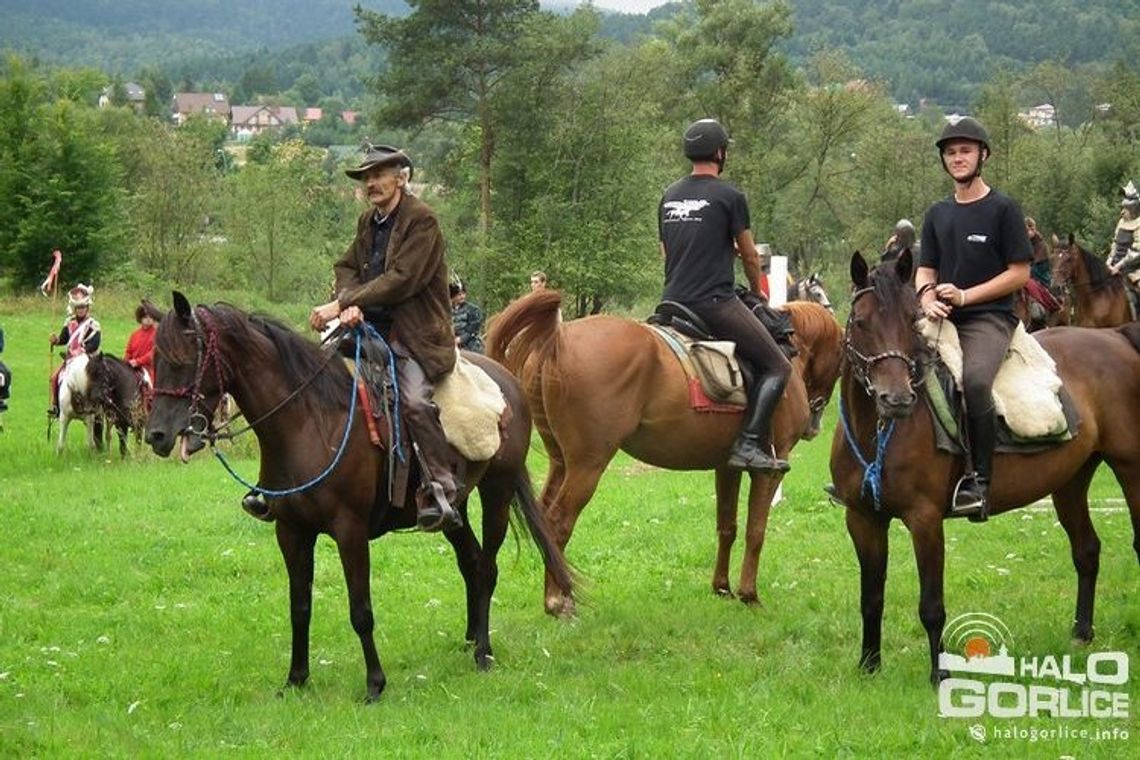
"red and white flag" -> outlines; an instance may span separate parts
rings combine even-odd
[[[49,292],[54,295],[61,263],[62,255],[60,249],[54,249],[53,254],[54,260],[50,270],[47,276],[40,286],[41,295],[48,296]]]

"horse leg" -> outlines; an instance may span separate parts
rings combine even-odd
[[[1096,583],[1099,567],[1100,541],[1090,520],[1088,500],[1088,489],[1100,459],[1093,459],[1084,465],[1071,480],[1053,494],[1054,508],[1058,519],[1069,538],[1072,561],[1077,574],[1077,596],[1076,609],[1072,632],[1073,639],[1082,643],[1090,643],[1094,636],[1093,619]]]
[[[553,540],[563,553],[571,537],[578,517],[594,493],[608,463],[617,451],[608,451],[580,462],[571,458],[567,459],[565,476],[561,487],[555,497],[545,505]],[[565,595],[553,575],[547,571],[545,582],[545,609],[548,614],[563,617],[573,616],[575,609],[573,599]]]
[[[927,634],[931,662],[930,681],[935,686],[949,674],[939,669],[939,655],[942,649],[941,642],[946,618],[944,602],[944,538],[942,517],[936,509],[923,511],[906,523],[910,531],[918,570],[920,587],[919,618]]]
[[[294,528],[282,521],[276,521],[276,538],[286,566],[289,582],[290,616],[292,635],[291,663],[285,688],[304,686],[309,676],[309,633],[312,605],[312,585],[314,570],[314,549],[317,533]]]
[[[489,626],[491,603],[498,579],[497,554],[505,539],[509,525],[510,504],[513,496],[512,478],[505,473],[502,477],[495,475],[486,475],[479,485],[479,490],[483,516],[482,527],[483,548],[478,557],[477,577],[479,582],[477,605],[475,611],[475,661],[478,670],[487,670],[494,664],[494,658],[490,641]]]
[[[479,559],[481,551],[479,544],[468,522],[467,499],[465,498],[455,504],[456,509],[464,516],[464,523],[461,528],[444,532],[445,537],[452,546],[455,553],[457,566],[464,581],[466,601],[466,620],[465,641],[469,644],[476,644],[479,628],[479,604],[480,594]]]
[[[749,604],[758,603],[757,582],[759,560],[766,534],[766,528],[775,491],[782,479],[782,475],[771,475],[756,473],[751,476],[745,546],[738,592],[741,601]]]
[[[732,547],[735,541],[737,532],[737,509],[741,479],[741,471],[724,468],[720,468],[715,471],[715,483],[717,510],[717,529],[718,547],[712,583],[714,593],[727,597],[733,597],[728,577],[729,564]]]
[[[888,519],[848,507],[846,511],[846,526],[855,548],[860,567],[860,602],[863,629],[860,665],[865,672],[875,672],[881,667],[881,633],[888,554]]]
[[[373,635],[374,619],[370,595],[370,565],[367,521],[349,518],[338,525],[334,535],[338,548],[348,592],[350,620],[353,629],[359,638],[366,666],[366,702],[374,702],[378,700],[386,684],[386,678],[381,666]]]

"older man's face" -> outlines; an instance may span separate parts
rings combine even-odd
[[[383,213],[391,212],[399,202],[400,193],[404,185],[404,181],[400,166],[384,165],[369,169],[361,178],[369,202]]]

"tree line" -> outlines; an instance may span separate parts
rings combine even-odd
[[[417,161],[417,189],[441,214],[453,266],[480,305],[493,310],[521,292],[530,270],[544,269],[579,314],[632,305],[657,293],[661,277],[655,211],[662,188],[686,170],[679,135],[689,121],[710,115],[725,124],[733,138],[725,177],[749,194],[755,236],[791,258],[796,271],[823,270],[837,287],[851,250],[877,253],[897,218],[919,222],[927,205],[950,191],[933,146],[947,109],[929,101],[909,119],[895,108],[890,81],[862,68],[838,49],[814,53],[798,64],[787,51],[798,15],[787,1],[696,0],[655,21],[651,32],[624,41],[603,35],[603,16],[590,8],[554,15],[528,0],[492,0],[478,4],[409,2],[411,13],[398,16],[357,8],[356,22],[376,69],[357,72],[369,85],[371,137],[406,145]],[[255,143],[242,166],[227,159],[225,128],[203,121],[178,129],[125,108],[95,109],[93,96],[110,78],[100,71],[52,68],[9,56],[0,74],[0,213],[13,222],[0,229],[0,274],[15,288],[38,283],[53,246],[65,249],[75,273],[124,281],[247,288],[272,300],[315,299],[328,293],[330,261],[347,246],[360,205],[341,169],[354,158],[293,139]],[[1016,198],[1044,231],[1074,232],[1095,249],[1106,248],[1118,212],[1120,185],[1140,175],[1140,76],[1133,61],[1077,68],[1048,58],[1017,73],[999,70],[980,82],[965,109],[986,123],[995,144],[986,176]],[[1057,108],[1058,124],[1032,130],[1017,112],[1045,100]]]

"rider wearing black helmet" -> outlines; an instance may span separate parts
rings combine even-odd
[[[977,120],[967,117],[947,125],[936,143],[944,169],[954,181],[954,195],[935,204],[925,214],[915,283],[925,317],[932,320],[950,319],[958,329],[963,355],[963,390],[967,415],[966,430],[973,465],[958,484],[949,514],[983,522],[989,514],[989,495],[996,430],[992,392],[993,381],[1010,343],[1017,321],[1013,314],[1013,294],[1029,280],[1032,252],[1020,208],[1012,198],[988,186],[980,174],[991,152],[987,132]]]
[[[772,418],[792,369],[776,342],[734,292],[734,259],[740,257],[753,292],[759,293],[762,273],[760,256],[751,234],[748,204],[743,192],[719,178],[727,156],[728,134],[714,119],[702,119],[691,124],[684,133],[683,153],[692,163],[692,172],[668,187],[659,205],[659,237],[665,264],[664,300],[680,303],[696,313],[718,337],[736,342],[736,351],[756,368],[758,374],[749,392],[749,405],[739,437],[733,445],[727,466],[752,471],[787,471],[788,463],[771,453],[770,431]]]

